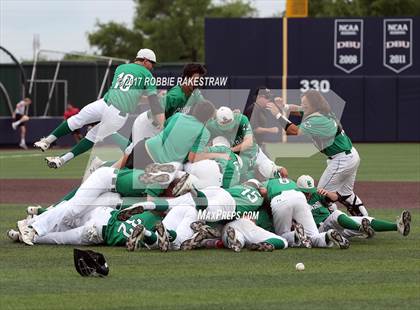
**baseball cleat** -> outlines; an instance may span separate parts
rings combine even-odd
[[[228,248],[232,249],[235,252],[240,252],[242,247],[242,245],[236,237],[236,233],[234,228],[230,226],[226,229],[227,238],[227,242]]]
[[[13,122],[11,125],[13,130],[16,130],[18,126],[17,122]]]
[[[7,237],[16,242],[22,241],[20,233],[18,231],[11,229],[10,228],[7,232]]]
[[[134,251],[139,248],[140,248],[140,245],[143,240],[145,233],[145,227],[141,224],[140,224],[135,227],[134,228],[126,243],[126,247],[128,251]]]
[[[201,243],[205,238],[206,240],[205,236],[204,231],[199,231],[195,233],[194,233],[192,237],[193,238],[188,239],[183,242],[182,243],[180,247],[181,250],[190,250],[194,249],[199,248],[201,247]]]
[[[19,230],[21,235],[22,242],[28,245],[34,245],[33,242],[36,232],[32,227],[28,226],[26,226],[23,230]]]
[[[64,160],[63,160],[59,157],[46,157],[45,160],[49,168],[53,168],[55,169],[60,168],[63,164],[64,166]]]
[[[176,197],[185,194],[193,189],[192,178],[189,173],[185,173],[178,181],[176,185],[174,187],[172,191],[172,194]]]
[[[139,180],[145,184],[167,183],[169,183],[169,182],[171,178],[170,174],[166,173],[145,173],[139,177]]]
[[[410,212],[408,210],[404,210],[399,217],[398,217],[396,222],[398,231],[400,233],[404,236],[406,236],[410,233],[411,216]]]
[[[350,244],[350,242],[345,238],[337,231],[335,229],[331,229],[327,231],[327,236],[328,240],[332,242],[341,249],[345,249],[349,248]]]
[[[120,221],[124,221],[128,220],[131,216],[138,214],[140,214],[144,212],[144,209],[142,205],[137,205],[137,204],[122,210],[118,212],[117,219]]]
[[[158,245],[159,249],[163,252],[167,252],[168,251],[170,242],[169,241],[169,236],[166,229],[163,224],[162,222],[161,222],[155,225],[158,241]]]
[[[172,164],[165,164],[153,163],[146,166],[145,171],[146,174],[151,173],[159,173],[163,172],[168,173],[173,173],[176,171],[176,167]]]
[[[50,144],[44,136],[43,138],[42,138],[38,141],[34,143],[34,147],[39,149],[44,152],[45,151],[50,147]]]
[[[296,223],[294,233],[295,231],[295,240],[297,240],[297,244],[299,245],[303,245],[306,248],[312,248],[312,242],[310,238],[306,235],[303,225],[299,223]]]
[[[363,218],[361,224],[359,231],[366,235],[366,238],[370,238],[374,237],[375,233],[375,232],[371,226],[371,225],[370,221],[366,218]]]
[[[96,225],[93,225],[87,230],[86,237],[89,242],[90,243],[95,244],[99,244],[103,242],[103,238],[102,237],[99,233],[97,228]]]
[[[253,243],[249,246],[249,250],[253,251],[257,251],[270,252],[274,250],[274,246],[271,244],[267,242],[261,242],[259,243]]]
[[[205,239],[217,239],[221,238],[221,231],[208,225],[206,225],[204,221],[199,220],[190,224],[190,228],[195,232],[197,232],[201,231],[204,233]]]
[[[83,177],[82,182],[86,180],[91,174],[104,164],[106,163],[106,161],[102,161],[98,156],[95,156],[90,162],[89,166],[86,168],[85,173]]]
[[[19,147],[25,150],[29,149],[28,148],[26,144],[25,143],[21,143],[20,142]]]
[[[38,215],[38,211],[43,208],[39,205],[35,206],[28,206],[26,211],[27,211],[28,216],[29,215]]]

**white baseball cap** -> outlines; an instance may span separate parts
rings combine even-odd
[[[140,49],[137,54],[136,57],[137,58],[142,58],[148,60],[153,63],[156,63],[156,56],[154,52],[150,49],[146,49],[148,48],[144,49]]]
[[[229,107],[223,106],[219,108],[216,113],[216,117],[217,123],[221,125],[225,125],[231,123],[234,119],[234,114],[232,110]]]
[[[315,183],[313,178],[311,176],[307,175],[301,175],[297,180],[296,185],[297,183],[297,187],[303,192],[310,193],[315,193],[316,191]]]
[[[245,182],[243,183],[247,184],[245,183],[250,183],[256,186],[256,188],[258,188],[262,187],[262,186],[261,182],[256,179],[250,179]]]
[[[222,136],[216,136],[212,141],[212,146],[223,146],[230,147],[230,143],[226,137]]]

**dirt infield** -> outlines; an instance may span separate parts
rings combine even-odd
[[[69,191],[80,184],[80,181],[75,179],[68,180],[58,179],[41,179],[37,180],[27,179],[0,179],[0,203],[33,204],[38,204],[45,205],[53,203],[58,200]],[[368,208],[420,208],[420,183],[416,182],[357,182],[355,189],[357,194],[361,197]]]

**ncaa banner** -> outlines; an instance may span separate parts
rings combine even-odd
[[[347,73],[350,73],[363,65],[363,20],[359,19],[335,19],[334,40],[334,66]]]
[[[384,39],[383,54],[383,62],[384,66],[397,73],[399,73],[408,68],[412,65],[412,44],[413,46],[412,34],[413,30],[412,25],[412,19],[384,19],[383,24],[384,30],[383,41]]]

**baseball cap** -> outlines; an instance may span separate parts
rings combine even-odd
[[[308,193],[314,193],[317,191],[314,180],[311,176],[307,175],[301,175],[297,180],[296,184],[300,191]]]
[[[212,146],[223,146],[230,147],[230,143],[226,137],[222,136],[216,136],[212,141]]]
[[[262,186],[260,181],[259,181],[256,179],[250,179],[245,182],[243,183],[246,184],[251,184],[255,186],[256,188],[260,188]]]
[[[216,120],[219,126],[223,129],[231,129],[235,126],[233,121],[234,119],[234,114],[232,110],[228,107],[222,106],[217,110],[216,115]]]
[[[141,58],[146,59],[153,63],[156,63],[156,56],[154,52],[150,49],[144,48],[146,49],[140,49],[137,54],[136,57],[137,58]]]

